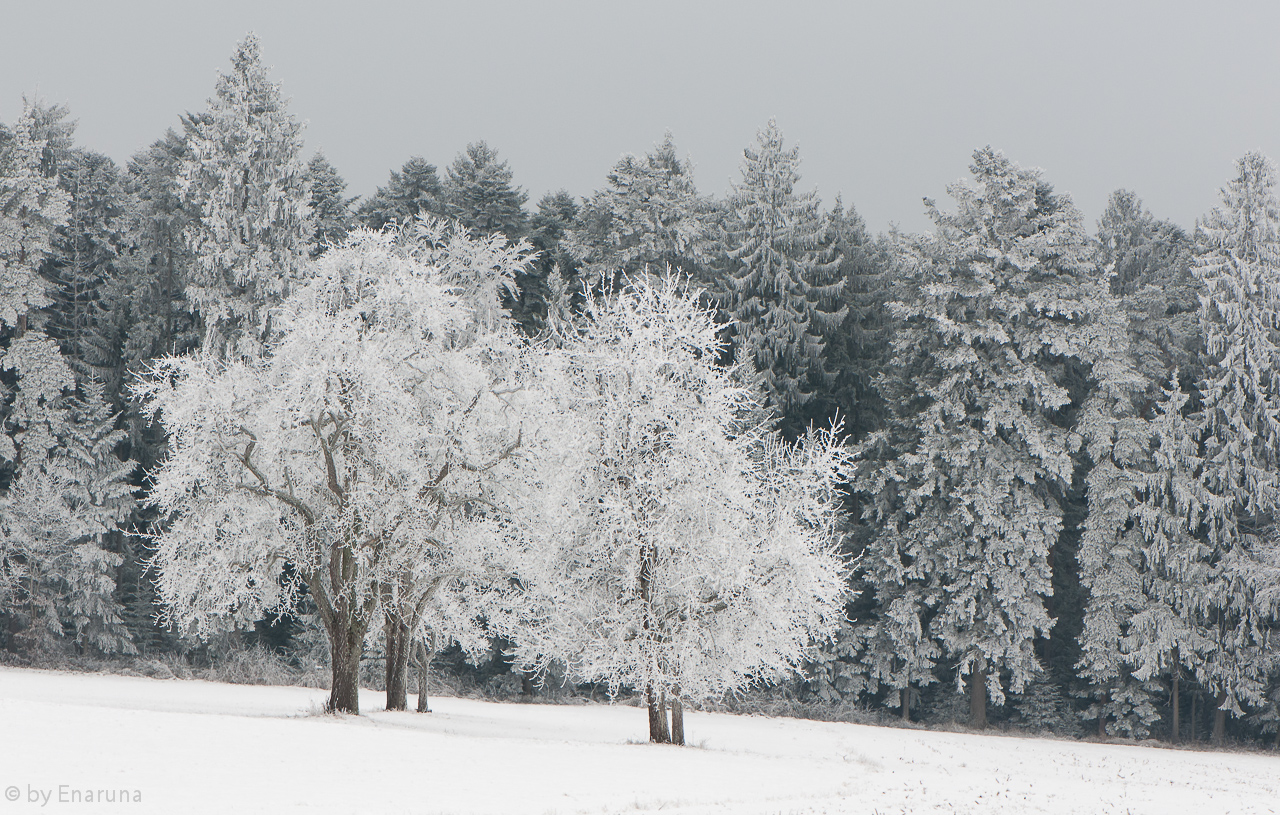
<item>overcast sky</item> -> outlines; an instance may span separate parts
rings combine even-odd
[[[925,229],[921,197],[945,198],[945,185],[967,174],[971,151],[989,143],[1023,165],[1042,167],[1057,189],[1071,192],[1092,230],[1111,189],[1134,189],[1155,214],[1188,225],[1213,205],[1238,156],[1254,148],[1280,159],[1280,3],[1127,2],[693,2],[322,2],[127,0],[0,0],[0,121],[13,122],[25,94],[68,105],[78,122],[78,142],[122,161],[176,124],[182,111],[202,109],[237,42],[252,29],[305,130],[307,153],[322,148],[356,194],[368,195],[412,154],[444,167],[469,141],[485,139],[505,157],[532,200],[561,187],[583,196],[604,185],[605,173],[623,152],[644,153],[670,129],[680,151],[693,159],[701,191],[721,195],[737,177],[742,150],[771,116],[802,153],[802,186],[855,205],[873,228]]]

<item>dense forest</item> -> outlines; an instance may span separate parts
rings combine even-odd
[[[589,197],[550,192],[532,205],[495,147],[476,141],[442,167],[412,155],[369,198],[356,199],[323,153],[307,156],[297,122],[249,36],[237,49],[204,110],[191,112],[123,166],[77,142],[70,110],[28,99],[17,121],[0,124],[0,491],[0,657],[27,664],[168,657],[207,663],[257,649],[295,669],[330,661],[336,612],[303,581],[283,581],[275,605],[240,602],[222,608],[224,624],[191,626],[161,600],[182,589],[162,585],[165,545],[182,531],[156,473],[207,418],[157,419],[183,413],[182,388],[162,393],[164,382],[191,376],[195,359],[232,372],[285,346],[296,360],[316,351],[275,344],[279,320],[304,320],[291,296],[317,274],[342,278],[356,249],[407,264],[386,242],[409,232],[428,255],[499,272],[474,287],[470,308],[491,294],[527,345],[556,345],[585,313],[625,334],[649,319],[609,298],[631,285],[641,307],[679,313],[695,335],[697,314],[712,315],[715,331],[692,343],[707,401],[754,388],[753,411],[797,449],[842,460],[844,604],[833,636],[808,644],[798,676],[745,667],[741,684],[707,682],[706,699],[736,688],[813,707],[887,709],[904,720],[1049,729],[1062,735],[1271,744],[1280,738],[1280,652],[1269,638],[1280,619],[1280,376],[1280,205],[1275,164],[1250,152],[1192,228],[1157,218],[1132,191],[1116,190],[1094,229],[1044,175],[984,146],[946,202],[925,201],[931,232],[871,234],[851,202],[824,203],[801,182],[799,153],[771,120],[743,152],[740,181],[721,199],[700,192],[670,133],[644,156],[623,155]],[[550,647],[529,656],[491,620],[468,620],[469,642],[451,642],[449,614],[466,604],[461,585],[434,625],[404,594],[370,595],[367,619],[344,630],[355,657],[381,655],[388,687],[403,694],[405,665],[447,664],[473,678],[504,677],[527,694],[564,665]],[[609,668],[592,680],[609,690],[645,690],[644,680]],[[488,343],[489,317],[477,316],[448,350]],[[800,466],[763,441],[773,484]],[[572,364],[619,367],[654,349],[606,358],[581,353]],[[249,386],[209,375],[207,394]],[[351,319],[375,320],[372,304]]]

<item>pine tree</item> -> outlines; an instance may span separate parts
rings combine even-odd
[[[219,77],[215,94],[204,113],[185,117],[188,152],[182,160],[182,182],[187,198],[200,213],[185,234],[194,258],[185,292],[205,323],[207,345],[225,354],[256,355],[271,332],[269,308],[279,303],[302,273],[312,233],[306,168],[300,157],[302,127],[289,112],[278,85],[270,81],[261,62],[258,38],[250,33],[232,55],[232,71]]]
[[[468,144],[464,153],[457,156],[446,172],[443,194],[446,213],[479,237],[498,232],[514,241],[524,236],[528,216],[523,209],[528,197],[522,189],[513,185],[513,175],[506,161],[499,161],[497,151],[489,147],[485,141]]]
[[[53,340],[32,332],[11,342],[0,357],[0,367],[17,372],[17,385],[4,439],[17,466],[16,478],[0,505],[0,562],[22,564],[18,606],[26,628],[21,634],[28,648],[49,650],[65,632],[73,636],[77,644],[105,653],[134,651],[115,598],[115,572],[122,558],[106,548],[119,522],[128,516],[134,502],[128,476],[135,465],[121,462],[112,452],[124,435],[114,429],[115,418],[103,402],[101,385],[86,381],[82,398],[76,395],[75,377]]]
[[[1180,370],[1186,384],[1199,378],[1201,340],[1198,321],[1199,299],[1204,287],[1192,272],[1193,240],[1184,230],[1172,222],[1159,220],[1144,208],[1140,199],[1134,193],[1121,189],[1112,193],[1099,224],[1098,239],[1100,269],[1109,279],[1112,292],[1121,298],[1122,307],[1130,316],[1130,340],[1137,367],[1147,377],[1150,389],[1155,390],[1164,384],[1173,370]]]
[[[37,107],[24,101],[23,112],[15,124],[0,159],[0,321],[21,333],[26,327],[27,313],[50,304],[46,285],[40,277],[41,267],[51,254],[56,229],[66,223],[68,215],[68,195],[58,185],[56,177],[46,172],[43,164],[47,141],[41,141],[35,131],[40,127]]]
[[[726,306],[734,322],[734,346],[737,360],[751,362],[762,377],[771,403],[784,412],[811,399],[814,383],[826,377],[822,362],[826,334],[839,326],[848,312],[838,302],[844,281],[838,278],[839,260],[829,248],[828,224],[820,211],[816,192],[797,193],[799,148],[784,149],[782,134],[772,119],[759,133],[757,149],[745,148],[741,184],[736,186],[730,201],[725,246],[728,264]]]
[[[419,214],[444,215],[443,188],[437,172],[437,167],[414,155],[405,163],[399,172],[392,171],[387,186],[378,188],[374,195],[359,204],[356,217],[364,226],[378,231],[393,222],[403,225],[411,223]]]
[[[617,276],[631,276],[644,273],[663,274],[668,266],[696,280],[704,279],[712,247],[712,227],[709,203],[700,196],[694,184],[692,162],[679,159],[670,132],[654,150],[642,157],[624,155],[608,173],[608,186],[586,201],[579,214],[579,225],[570,233],[569,249],[593,285],[616,283]]]
[[[307,164],[308,183],[311,190],[310,206],[314,225],[314,230],[311,240],[311,257],[316,257],[329,247],[341,243],[353,226],[351,206],[358,197],[347,198],[342,195],[348,184],[338,173],[322,152],[317,152]]]
[[[530,220],[527,240],[537,253],[526,269],[516,274],[516,291],[505,298],[503,303],[527,337],[537,336],[547,330],[549,304],[554,298],[553,287],[567,289],[566,281],[577,278],[577,264],[565,246],[568,234],[578,218],[578,205],[573,196],[563,189],[542,196]]]
[[[878,576],[878,625],[923,633],[909,663],[926,667],[930,640],[956,665],[957,682],[968,678],[972,723],[985,726],[987,698],[1004,703],[1003,674],[1016,694],[1042,670],[1034,646],[1054,624],[1044,602],[1051,592],[1051,553],[1063,528],[1062,497],[1073,481],[1077,440],[1069,425],[1073,382],[1087,377],[1119,389],[1132,379],[1125,362],[1125,321],[1096,275],[1078,210],[1039,176],[988,148],[974,152],[974,186],[951,185],[958,211],[947,215],[928,202],[936,233],[909,244],[903,262],[917,271],[919,296],[892,306],[904,321],[895,340],[895,363],[885,385],[895,393],[889,426],[868,439],[860,485],[874,499],[867,512],[879,531],[863,557],[893,580]]]
[[[1280,203],[1275,196],[1276,166],[1261,154],[1249,153],[1237,163],[1238,176],[1222,191],[1222,206],[1213,210],[1197,228],[1196,272],[1206,288],[1199,317],[1212,365],[1202,386],[1204,463],[1199,480],[1208,494],[1203,518],[1213,561],[1221,570],[1200,601],[1200,611],[1217,629],[1216,647],[1196,673],[1216,697],[1214,740],[1223,739],[1226,711],[1241,716],[1245,704],[1260,704],[1272,658],[1265,631],[1276,610],[1258,599],[1259,576],[1268,573],[1264,564],[1275,558],[1274,519],[1280,495],[1280,377],[1276,372],[1280,362]]]

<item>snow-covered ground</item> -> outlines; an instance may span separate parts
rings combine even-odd
[[[202,813],[503,813],[720,813],[736,815],[822,813],[1198,813],[1273,813],[1280,807],[1280,758],[911,730],[689,712],[685,724],[691,748],[644,744],[647,720],[641,709],[624,706],[541,706],[432,698],[432,715],[381,711],[381,693],[363,692],[361,717],[315,716],[327,694],[319,690],[0,669],[0,815],[43,812]],[[74,803],[75,793],[127,790],[129,802]]]

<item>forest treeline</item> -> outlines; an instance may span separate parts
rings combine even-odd
[[[537,342],[598,296],[649,275],[678,269],[719,321],[719,364],[748,363],[765,407],[788,440],[839,421],[855,463],[845,487],[844,551],[851,563],[847,611],[834,640],[817,644],[788,694],[828,705],[889,707],[906,720],[992,723],[1139,739],[1269,741],[1280,737],[1280,652],[1271,640],[1280,606],[1276,513],[1280,490],[1280,211],[1274,163],[1251,152],[1192,229],[1156,217],[1132,191],[1116,190],[1095,229],[1045,177],[988,147],[975,151],[968,179],[948,187],[949,203],[924,202],[934,227],[923,234],[871,234],[851,203],[824,204],[801,183],[799,154],[771,120],[743,152],[741,178],[723,198],[700,192],[670,133],[644,156],[625,155],[603,175],[601,189],[581,199],[559,190],[532,204],[495,148],[477,141],[442,167],[412,155],[369,198],[356,199],[323,153],[306,157],[299,124],[262,66],[256,39],[242,42],[204,110],[191,113],[123,166],[77,142],[68,109],[34,100],[0,130],[0,371],[4,387],[0,471],[0,649],[25,658],[68,652],[96,657],[179,653],[203,647],[168,628],[158,598],[152,541],[167,521],[147,496],[171,442],[132,387],[161,358],[217,349],[224,359],[254,358],[270,336],[271,311],[315,262],[360,228],[390,233],[435,215],[479,238],[499,234],[525,254],[497,296],[524,336]],[[313,647],[302,618],[260,620],[243,635],[286,651]]]

